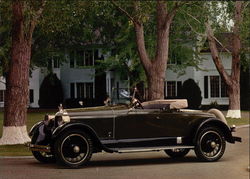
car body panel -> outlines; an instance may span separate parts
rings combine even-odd
[[[229,142],[234,142],[230,129],[227,125],[220,121],[212,114],[202,112],[192,111],[169,110],[155,109],[127,109],[123,107],[114,108],[112,107],[96,107],[98,108],[82,109],[67,110],[61,115],[65,115],[70,118],[70,121],[63,124],[54,129],[52,136],[51,144],[52,146],[55,139],[63,133],[76,128],[90,134],[102,150],[109,152],[117,152],[118,148],[139,147],[151,147],[182,146],[194,146],[194,141],[195,137],[202,126],[211,121],[217,121],[218,127],[221,127],[225,133]],[[34,128],[31,134],[38,129],[41,124],[39,122]]]

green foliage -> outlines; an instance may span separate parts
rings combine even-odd
[[[214,108],[219,109],[219,105],[216,100],[214,101],[212,101],[209,105],[209,109],[210,109]]]
[[[0,4],[0,75],[5,75],[5,74],[8,69],[10,56],[11,40],[11,17],[10,4],[11,6],[10,1],[1,1]]]
[[[63,91],[62,86],[60,81],[55,74],[50,73],[50,74],[45,77],[42,83],[40,88],[39,101],[39,106],[42,108],[57,108],[63,101]]]
[[[135,35],[133,23],[131,20],[118,10],[114,10],[118,6],[123,8],[132,17],[137,19],[144,25],[145,45],[150,59],[154,60],[155,56],[156,48],[156,1],[139,1],[139,8],[137,14],[132,7],[132,1],[114,1],[115,5],[112,7],[111,3],[105,1],[100,3],[96,3],[96,7],[99,7],[98,14],[95,18],[99,25],[98,29],[101,29],[100,34],[101,37],[106,37],[101,41],[105,44],[107,52],[108,51],[113,48],[113,52],[111,56],[100,64],[104,70],[115,69],[120,72],[129,74],[130,79],[132,86],[142,81],[146,82],[145,73],[140,61],[135,40]],[[190,32],[185,23],[183,23],[184,13],[177,11],[177,14],[171,27],[170,36],[169,60],[178,62],[174,65],[169,65],[169,68],[182,75],[186,67],[192,65],[197,67],[201,59],[197,58],[193,61],[194,51],[192,47],[196,40],[196,36]],[[166,2],[168,9],[172,9],[174,2]],[[190,6],[186,5],[182,8],[187,8]],[[108,22],[108,26],[104,24]]]

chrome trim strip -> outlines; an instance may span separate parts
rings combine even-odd
[[[140,142],[149,141],[164,140],[177,140],[178,137],[159,137],[157,138],[141,138],[131,139],[127,139],[111,140],[101,140],[101,143],[104,144],[119,143],[134,142]],[[182,139],[184,138],[182,137],[181,137]]]
[[[114,150],[118,150],[118,153],[126,153],[139,152],[143,152],[158,151],[170,149],[192,149],[195,147],[193,146],[169,146],[165,147],[165,146],[163,147],[158,147],[142,148],[125,148],[121,149],[123,148],[118,149],[114,148]]]

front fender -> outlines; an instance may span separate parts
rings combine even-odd
[[[59,126],[53,131],[52,135],[52,139],[53,139],[57,138],[60,134],[68,130],[75,129],[79,129],[85,132],[86,132],[92,136],[96,137],[97,139],[98,137],[94,130],[89,126],[85,124],[79,123],[64,123],[64,124]]]
[[[224,135],[227,142],[231,143],[235,143],[235,139],[232,135],[231,129],[230,129],[228,125],[227,125],[222,121],[215,118],[210,118],[206,120],[205,120],[200,124],[199,125],[196,131],[194,136],[193,141],[195,144],[195,140],[196,141],[200,130],[205,127],[209,126],[216,127],[221,130]]]
[[[40,126],[44,124],[44,123],[45,122],[41,121],[39,122],[32,126],[32,127],[29,132],[29,135],[30,137],[33,136],[36,131],[37,130],[38,130]]]
[[[78,129],[86,133],[90,136],[93,141],[94,145],[99,148],[103,149],[107,152],[113,152],[104,146],[101,142],[98,136],[94,130],[94,129],[87,125],[82,123],[78,123],[72,122],[74,123],[64,123],[63,125],[59,126],[54,130],[52,134],[52,138],[51,138],[53,142],[63,133],[70,130],[77,129]]]

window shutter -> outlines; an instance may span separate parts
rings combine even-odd
[[[70,95],[71,99],[74,99],[75,97],[75,87],[74,83],[71,83],[70,86]]]
[[[204,98],[208,98],[208,76],[204,76]]]
[[[177,81],[177,97],[181,98],[180,97],[182,96],[182,82],[181,81]]]

